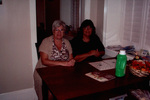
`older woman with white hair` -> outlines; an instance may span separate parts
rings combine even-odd
[[[39,48],[40,56],[40,58],[36,66],[34,74],[34,78],[35,90],[37,94],[39,100],[43,100],[42,91],[42,81],[36,70],[38,68],[47,67],[56,66],[57,68],[57,65],[69,67],[74,66],[75,62],[75,60],[73,58],[71,45],[69,41],[67,39],[63,38],[65,31],[66,24],[62,21],[61,20],[57,20],[53,22],[52,29],[53,35],[44,39],[41,44]]]

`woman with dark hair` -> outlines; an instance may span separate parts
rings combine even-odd
[[[96,34],[95,31],[95,27],[92,21],[88,19],[87,19],[83,21],[80,27],[80,29],[78,33],[77,37],[76,37],[72,40],[70,41],[72,46],[74,59],[77,61],[75,62],[88,61],[96,61],[101,59],[101,58],[105,53],[105,49],[102,43],[99,38]]]

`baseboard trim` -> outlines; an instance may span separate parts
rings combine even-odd
[[[0,100],[38,100],[37,97],[36,93],[35,92],[34,88],[27,88],[29,89],[25,89],[17,91],[16,91],[5,93],[0,94]]]

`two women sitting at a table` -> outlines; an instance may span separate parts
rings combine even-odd
[[[66,24],[63,21],[57,20],[53,22],[52,29],[53,35],[44,39],[41,44],[39,48],[40,56],[40,58],[36,66],[34,74],[34,82],[35,90],[37,94],[38,98],[38,100],[43,100],[42,91],[42,81],[36,70],[38,68],[53,66],[59,66],[57,65],[68,67],[74,66],[76,60],[78,62],[85,61],[93,61],[100,60],[101,56],[103,56],[105,52],[104,49],[104,47],[97,35],[95,33],[95,27],[92,21],[90,20],[85,20],[81,25],[80,30],[77,37],[76,37],[71,41],[71,45],[70,43],[67,39],[63,38],[65,31]],[[72,56],[72,52],[74,54]],[[73,60],[73,56],[74,55],[74,58]],[[72,50],[73,47],[73,51]]]
[[[84,20],[81,25],[80,28],[79,33],[78,31],[77,37],[76,37],[72,40],[71,41],[71,45],[72,45],[74,60],[75,58],[76,62],[87,61],[95,61],[100,60],[103,55],[105,54],[105,50],[103,45],[98,36],[96,35],[95,31],[95,27],[92,21],[87,19],[88,20]]]

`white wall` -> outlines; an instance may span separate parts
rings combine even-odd
[[[116,45],[120,44],[121,38],[120,39],[121,35],[120,37],[121,29],[121,24],[122,26],[121,19],[122,18],[121,14],[122,16],[121,9],[122,11],[121,6],[122,0],[105,0],[104,15],[104,24],[103,37],[104,41],[103,42],[105,46],[112,45]]]
[[[71,25],[71,0],[60,0],[60,19],[64,21],[67,25]]]
[[[96,32],[97,30],[98,35],[103,43],[103,29],[104,15],[104,0],[98,0],[98,4],[97,2],[98,6],[97,10],[98,8],[97,12],[100,12],[98,13],[97,14],[97,27]]]
[[[91,17],[90,18],[91,8],[91,0],[85,0],[84,4],[85,2],[84,7],[85,7],[84,10],[84,19],[90,19]]]
[[[103,43],[103,23],[104,9],[104,0],[85,0],[85,6],[84,11],[85,9],[84,14],[84,19],[91,19],[93,22],[96,28],[96,32],[99,37]]]
[[[0,61],[1,65],[0,70],[0,94],[9,93],[15,91],[19,91],[21,90],[33,88],[33,70],[37,61],[37,58],[35,49],[34,44],[36,40],[35,31],[36,33],[36,29],[35,4],[35,0],[3,0],[1,5],[0,6],[0,36],[0,47],[1,45],[0,54]],[[0,95],[1,99],[2,95]]]
[[[36,0],[29,0],[30,2],[30,21],[31,35],[30,33],[31,37],[31,41],[32,55],[32,62],[33,72],[35,68],[38,60],[37,54],[36,50],[35,43],[37,43],[37,34],[36,27],[37,29],[36,22]]]
[[[98,7],[97,9],[98,5],[98,0],[90,0],[92,1],[88,3],[90,3],[90,18],[93,22],[96,27],[97,27],[97,22],[98,24],[97,17],[98,13],[101,13],[99,12],[98,11]]]

